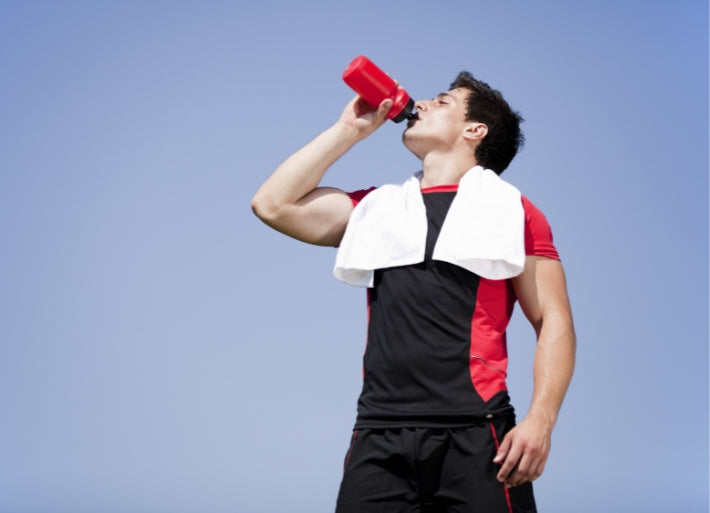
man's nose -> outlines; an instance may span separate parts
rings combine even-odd
[[[425,111],[427,107],[426,106],[426,100],[417,100],[414,105],[416,110],[419,111]]]

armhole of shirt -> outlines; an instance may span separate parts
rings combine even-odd
[[[365,196],[377,188],[373,186],[367,189],[363,189],[347,193],[353,203],[353,207],[357,206],[357,205]]]

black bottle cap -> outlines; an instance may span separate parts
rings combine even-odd
[[[396,117],[392,118],[395,123],[399,123],[409,118],[414,108],[414,101],[410,98],[407,104]]]

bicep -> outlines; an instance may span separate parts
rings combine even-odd
[[[571,314],[565,276],[561,262],[556,259],[534,256],[528,256],[522,273],[513,279],[513,285],[517,298],[522,310],[538,334],[542,326],[544,320],[555,319],[564,322],[571,322]]]
[[[318,187],[292,205],[284,206],[277,219],[264,221],[272,227],[285,234],[302,241],[313,244],[327,246],[338,246],[341,240],[351,213],[353,209],[353,204],[348,194],[338,188]]]

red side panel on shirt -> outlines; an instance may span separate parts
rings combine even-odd
[[[506,340],[506,328],[511,317],[515,299],[509,280],[491,280],[480,278],[471,326],[469,371],[473,386],[484,401],[488,401],[497,393],[506,390],[506,382],[508,358]]]

